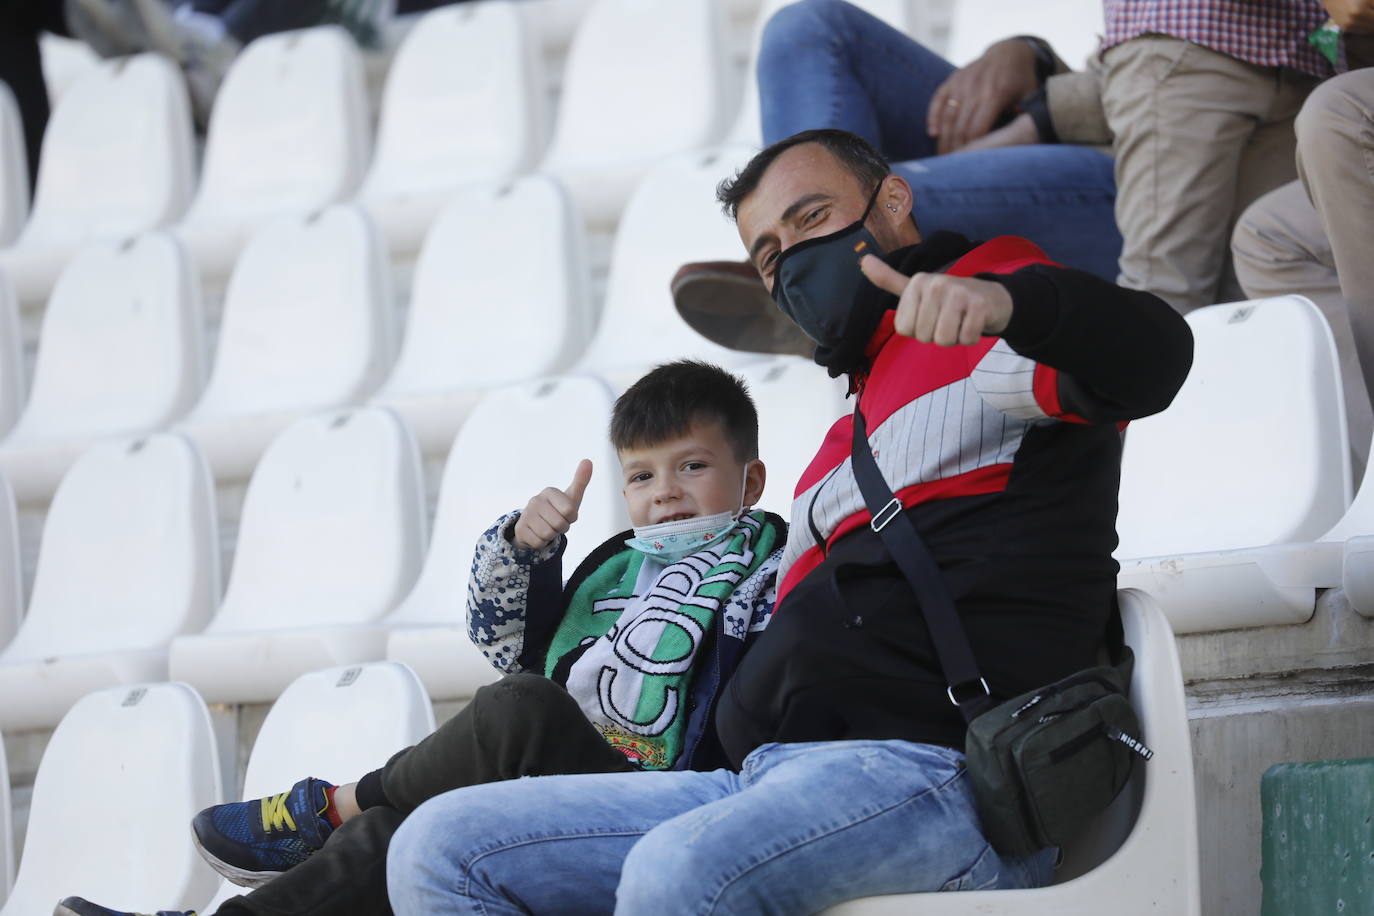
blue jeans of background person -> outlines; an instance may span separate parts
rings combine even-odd
[[[803,0],[780,10],[765,27],[757,71],[764,143],[771,143],[810,128],[840,128],[863,136],[895,164],[895,171],[913,185],[916,224],[925,233],[946,228],[980,240],[1009,233],[1037,242],[1057,263],[1086,270],[1115,283],[1122,240],[1114,218],[1115,188],[1112,157],[1095,149],[1065,145],[1024,146],[937,155],[936,141],[926,133],[929,100],[955,67],[898,30],[843,0]]]
[[[426,802],[406,820],[393,840],[388,858],[388,893],[397,916],[445,914],[669,914],[811,913],[851,898],[899,892],[1040,886],[1050,878],[1054,853],[1048,850],[1026,858],[1001,858],[982,836],[959,751],[903,741],[845,741],[764,745],[747,756],[740,772],[642,772],[607,775],[541,777],[459,789]]]

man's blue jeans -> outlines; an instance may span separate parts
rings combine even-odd
[[[746,757],[741,772],[661,772],[531,778],[459,789],[426,802],[406,820],[392,842],[388,858],[388,893],[397,916],[445,914],[676,914],[811,913],[850,898],[902,892],[1039,886],[1048,882],[1055,853],[1049,850],[1024,858],[1001,858],[982,837],[960,752],[908,741],[848,741],[764,745]]]
[[[895,163],[895,171],[913,185],[915,218],[922,233],[951,229],[978,241],[1009,233],[1031,239],[1058,263],[1086,270],[1115,283],[1122,240],[1114,218],[1115,188],[1112,157],[1093,149],[1068,145],[1024,146],[936,155],[936,142],[926,132],[928,101],[955,67],[904,34],[844,0],[803,0],[780,10],[765,27],[757,71],[764,142],[771,143],[810,128],[840,128],[861,135]]]

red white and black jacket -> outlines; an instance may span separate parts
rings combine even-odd
[[[985,677],[998,697],[1010,697],[1094,663],[1108,614],[1115,605],[1115,533],[1121,442],[1125,421],[1163,410],[1177,392],[1191,364],[1192,340],[1186,324],[1162,299],[1054,265],[1028,240],[1005,236],[977,246],[961,241],[958,259],[949,265],[948,237],[898,252],[888,259],[906,273],[936,269],[1000,282],[1013,298],[1013,318],[1004,333],[969,347],[941,347],[894,334],[891,310],[882,318],[867,347],[868,369],[854,379],[876,461],[944,571]],[[945,684],[913,595],[873,531],[851,468],[852,417],[836,421],[797,486],[787,549],[780,568],[778,608],[769,629],[735,675],[718,712],[718,730],[733,760],[762,742],[897,738],[962,747],[964,724],[944,695]]]

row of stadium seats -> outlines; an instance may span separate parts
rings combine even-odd
[[[127,685],[92,692],[78,701],[55,730],[36,776],[23,859],[8,900],[10,849],[0,844],[0,916],[23,916],[46,911],[61,897],[75,893],[119,908],[196,907],[208,912],[241,890],[218,880],[192,848],[186,826],[195,812],[225,797],[215,736],[204,700],[189,684],[174,682]],[[967,895],[911,895],[854,901],[827,912],[857,916],[904,913],[966,913],[971,905],[994,914],[1097,913],[1108,894],[1125,914],[1165,913],[1196,915],[1199,879],[1191,751],[1179,663],[1168,624],[1147,597],[1135,592],[1121,594],[1126,637],[1137,655],[1131,695],[1155,756],[1093,828],[1066,850],[1054,886],[1033,891]],[[305,672],[282,691],[259,731],[244,775],[243,799],[273,794],[308,774],[338,783],[352,780],[383,764],[391,752],[423,739],[436,725],[429,698],[417,673],[400,662],[381,662]],[[8,828],[9,784],[0,779],[0,828]],[[348,722],[348,727],[320,731],[321,722]],[[0,745],[0,777],[4,776],[4,753]]]
[[[460,626],[469,557],[479,532],[542,486],[562,483],[579,457],[592,457],[597,469],[569,544],[569,563],[627,523],[605,427],[616,386],[586,374],[522,382],[487,393],[457,431],[441,483],[430,547],[419,449],[405,422],[394,411],[373,406],[306,415],[277,435],[258,462],[245,498],[232,573],[221,601],[214,483],[192,441],[175,433],[106,441],[86,451],[65,476],[49,509],[27,616],[19,626],[17,572],[3,578],[0,614],[0,695],[25,698],[0,709],[0,729],[50,727],[75,698],[99,686],[171,676],[191,682],[212,702],[267,702],[305,669],[391,657],[414,665],[435,698],[468,697],[489,673]],[[1197,339],[1197,365],[1172,409],[1128,430],[1121,501],[1121,585],[1152,593],[1178,632],[1302,622],[1312,615],[1318,589],[1366,579],[1374,494],[1368,484],[1351,503],[1347,446],[1330,331],[1309,301],[1293,298],[1210,307],[1188,316]],[[763,454],[773,477],[762,506],[785,514],[791,486],[833,419],[846,410],[833,383],[801,360],[780,358],[740,368],[760,405]],[[0,561],[17,571],[13,521]]]
[[[304,216],[278,216],[246,245],[226,288],[213,368],[206,373],[205,320],[194,266],[173,234],[157,229],[121,242],[88,243],[63,270],[44,314],[30,395],[25,404],[21,321],[0,275],[0,429],[13,428],[0,443],[0,464],[22,503],[45,500],[74,456],[96,437],[156,430],[177,424],[203,447],[217,478],[245,478],[272,435],[301,413],[371,400],[398,408],[415,427],[426,455],[446,448],[480,389],[575,368],[600,372],[623,386],[645,366],[680,356],[698,356],[733,365],[750,360],[696,336],[675,314],[668,283],[681,261],[738,257],[739,239],[713,203],[712,185],[728,160],[718,154],[688,154],[660,165],[638,186],[614,242],[605,301],[599,320],[591,308],[583,231],[566,194],[552,177],[528,176],[511,182],[469,185],[452,198],[436,220],[414,269],[406,332],[399,344],[389,272],[371,220],[355,205],[341,204]]]

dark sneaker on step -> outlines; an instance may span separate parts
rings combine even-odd
[[[687,324],[707,339],[731,349],[750,352],[797,355],[811,358],[816,346],[798,327],[779,310],[754,267],[748,261],[691,262],[682,266],[671,281],[670,288],[676,309]]]
[[[302,862],[322,846],[334,828],[324,814],[329,805],[325,789],[334,788],[322,780],[307,778],[295,784],[289,792],[250,801],[218,805],[201,811],[192,821],[193,839],[200,853],[215,870],[235,885],[255,888]]]
[[[67,897],[60,902],[53,911],[53,916],[196,916],[196,911],[166,910],[160,910],[153,914],[146,914],[115,910],[97,905],[79,897]]]

